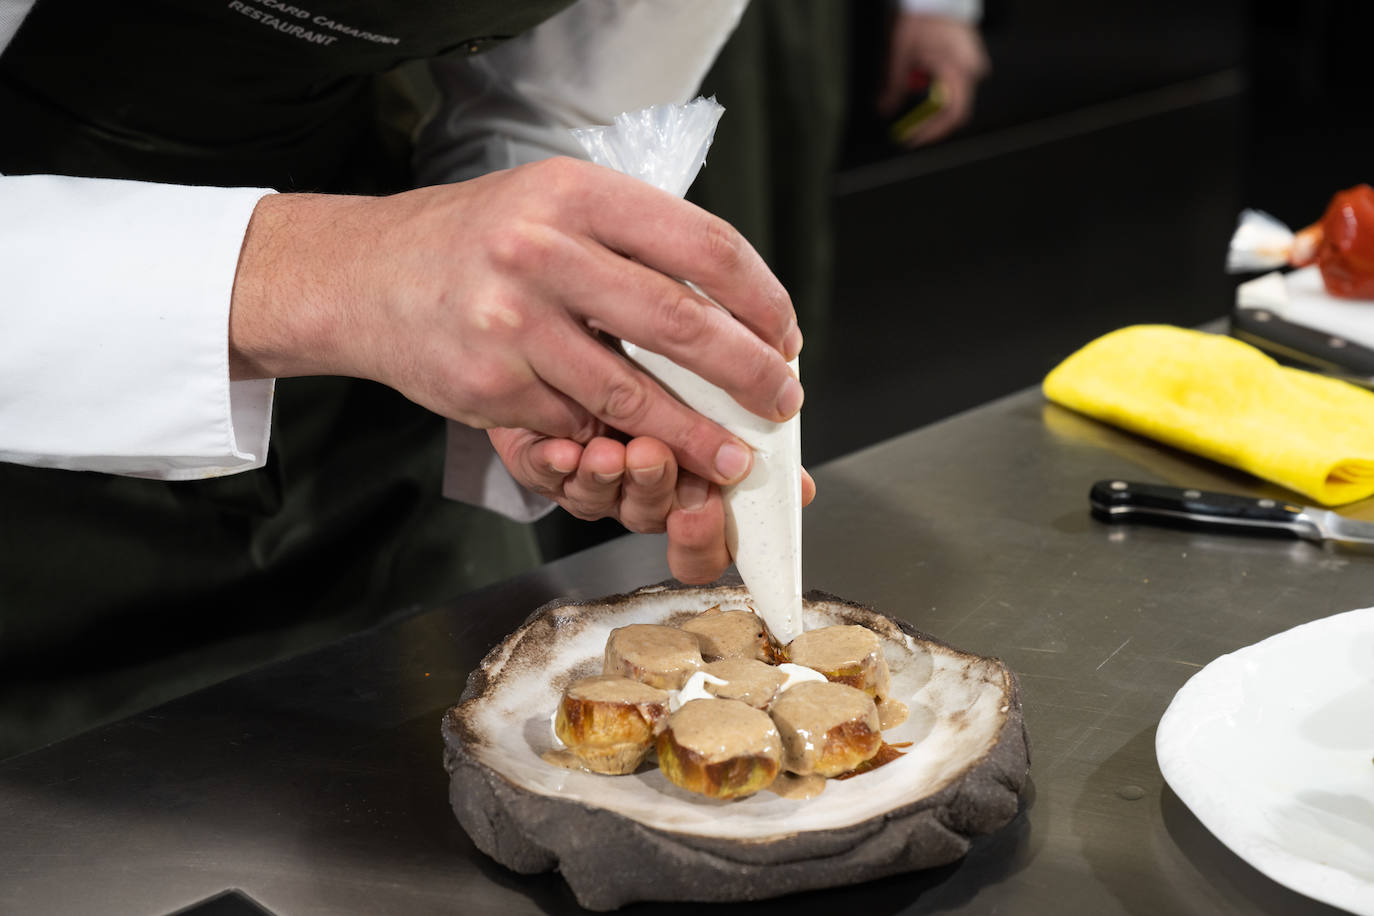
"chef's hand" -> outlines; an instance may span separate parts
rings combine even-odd
[[[908,90],[908,79],[913,70],[925,72],[941,85],[945,100],[941,109],[911,132],[904,140],[905,145],[914,147],[933,142],[947,135],[966,122],[971,115],[978,82],[988,73],[990,66],[985,48],[976,26],[947,16],[902,12],[894,24],[888,59],[888,71],[878,105],[880,115],[894,116]]]
[[[230,313],[230,366],[234,378],[327,374],[373,378],[446,417],[480,428],[522,428],[587,444],[608,428],[667,444],[679,465],[716,484],[738,481],[750,470],[751,452],[740,440],[683,405],[597,337],[602,332],[658,351],[728,391],[744,406],[767,419],[785,420],[800,408],[802,390],[785,362],[800,350],[801,338],[788,295],[747,242],[725,222],[685,201],[609,169],[570,159],[552,159],[463,182],[378,198],[288,194],[267,196],[256,206],[241,252]],[[731,312],[726,315],[677,280],[691,280]]]
[[[600,436],[583,445],[569,439],[549,438],[527,430],[499,428],[487,431],[494,448],[514,478],[527,488],[555,502],[575,517],[586,520],[614,518],[630,531],[640,533],[663,533],[678,477],[677,464],[669,447],[652,437],[639,437],[627,443]]]
[[[544,437],[526,430],[492,429],[488,434],[501,460],[520,484],[553,500],[576,517],[589,520],[607,517],[616,519],[629,530],[642,533],[669,532],[668,563],[674,577],[688,584],[710,582],[722,575],[730,560],[725,540],[724,513],[719,489],[689,472],[680,472],[666,444],[644,436],[624,444],[609,438],[595,438],[585,446],[571,440]],[[803,504],[809,504],[815,495],[815,484],[809,474],[802,470]]]

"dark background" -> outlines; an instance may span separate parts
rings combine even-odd
[[[870,108],[885,6],[871,1],[850,3],[850,118],[833,183],[835,266],[829,307],[805,321],[803,460],[818,464],[1038,382],[1060,360],[1099,334],[1140,321],[1194,326],[1226,314],[1238,280],[1223,273],[1226,246],[1241,207],[1263,208],[1296,228],[1316,220],[1334,191],[1370,179],[1369,52],[1374,13],[1358,0],[1116,0],[986,0],[982,30],[994,68],[980,88],[975,115],[963,130],[938,145],[911,152],[890,145]],[[543,523],[546,547],[559,554],[620,532],[613,523],[574,526],[554,519]]]

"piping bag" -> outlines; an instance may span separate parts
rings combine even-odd
[[[776,639],[785,644],[802,631],[801,564],[801,478],[799,414],[780,424],[757,416],[740,405],[730,394],[661,355],[626,341],[620,342],[623,353],[680,401],[733,433],[754,450],[752,470],[740,483],[722,488],[728,550],[758,612]],[[572,132],[594,162],[640,179],[682,198],[703,164],[723,108],[713,99],[698,98],[690,103],[659,105],[619,115],[611,125],[577,129]],[[697,294],[710,300],[698,287],[686,283]],[[798,373],[798,361],[788,364]]]

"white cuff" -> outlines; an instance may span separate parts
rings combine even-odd
[[[443,493],[446,498],[486,508],[519,522],[531,522],[545,515],[555,507],[555,503],[526,489],[515,481],[497,455],[486,433],[454,421],[448,421]]]
[[[237,262],[248,220],[265,189],[222,189],[56,176],[0,176],[0,281],[4,302],[0,331],[0,460],[39,466],[98,471],[166,479],[190,479],[227,474],[261,466],[266,460],[273,388],[271,380],[228,382],[228,312]]]
[[[900,9],[904,13],[942,16],[972,24],[976,23],[981,19],[982,7],[982,0],[900,0]]]

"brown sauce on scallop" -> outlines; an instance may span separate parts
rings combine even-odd
[[[858,688],[877,698],[885,697],[890,689],[890,674],[883,655],[881,640],[875,632],[858,625],[836,625],[807,631],[797,636],[787,647],[786,652],[792,662],[815,669],[833,681]]]
[[[569,696],[588,701],[620,703],[631,705],[651,703],[668,703],[669,695],[666,691],[623,676],[613,675],[600,675],[582,679],[571,684],[567,690]]]
[[[735,657],[753,658],[763,662],[773,661],[773,654],[764,622],[750,610],[721,611],[716,607],[681,624],[681,629],[695,634],[700,642],[702,657],[710,661]]]
[[[766,709],[787,677],[776,667],[754,659],[737,657],[722,659],[708,664],[701,670],[728,683],[721,685],[713,684],[708,681],[704,688],[716,697],[740,700],[757,709]]]
[[[784,753],[784,769],[801,774],[835,772],[853,765],[853,755],[865,752],[871,756],[881,738],[877,711],[871,697],[857,689],[833,682],[812,682],[799,684],[782,693],[773,703],[770,712],[782,738]]]
[[[716,762],[734,757],[759,756],[777,757],[780,753],[778,730],[767,714],[737,700],[701,699],[690,701],[669,717],[667,727],[679,745],[702,756],[706,762]]]
[[[679,689],[691,674],[703,666],[697,636],[677,628],[646,624],[633,624],[612,630],[606,645],[603,672],[608,675],[620,674],[663,689]]]

